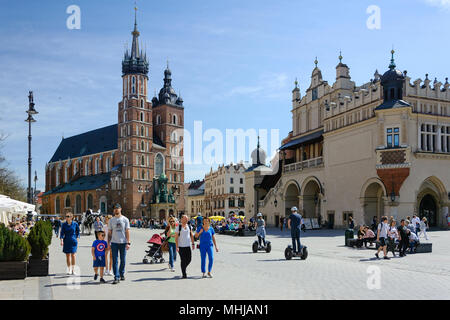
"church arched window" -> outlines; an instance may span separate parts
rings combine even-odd
[[[155,157],[155,176],[159,177],[164,171],[164,159],[162,155],[163,154],[158,153]]]
[[[157,125],[161,124],[161,117],[162,116],[158,115],[156,117],[156,124],[159,124]]]
[[[135,94],[136,92],[136,79],[134,75],[132,78],[132,93]]]
[[[177,119],[176,115],[173,115],[173,124],[177,124]]]

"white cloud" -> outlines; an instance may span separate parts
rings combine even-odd
[[[265,98],[276,99],[285,96],[289,89],[288,77],[284,72],[279,74],[267,74],[260,76],[258,83],[254,85],[244,86],[238,86],[234,87],[228,92],[227,96],[246,95],[253,97],[257,97],[256,96]]]
[[[426,4],[433,6],[448,10],[450,10],[450,0],[424,0]]]

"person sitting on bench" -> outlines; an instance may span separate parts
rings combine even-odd
[[[364,226],[362,224],[359,228],[357,235],[356,246],[357,248],[361,248],[364,242],[364,238],[365,234]]]
[[[374,232],[367,226],[364,227],[365,234],[363,238],[363,241],[366,248],[367,248],[367,244],[369,241],[371,247],[374,241],[375,243],[376,239],[376,236]]]

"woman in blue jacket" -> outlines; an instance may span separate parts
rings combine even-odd
[[[203,225],[200,230],[196,235],[200,240],[200,244],[199,246],[201,257],[201,270],[203,274],[203,278],[207,277],[206,276],[206,255],[208,255],[208,278],[212,278],[211,272],[213,264],[213,245],[218,253],[216,241],[214,235],[215,234],[214,230],[210,225],[210,220],[206,217],[203,221]]]
[[[66,217],[66,221],[62,224],[60,233],[61,245],[63,247],[63,251],[66,255],[66,260],[68,269],[67,274],[75,274],[74,270],[75,262],[75,257],[77,250],[78,240],[77,240],[80,236],[80,231],[79,226],[77,222],[73,221],[73,213],[67,213],[65,217]]]

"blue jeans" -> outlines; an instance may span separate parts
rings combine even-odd
[[[206,255],[208,255],[208,272],[211,272],[213,264],[213,246],[200,246],[201,262],[201,271],[202,273],[206,273]]]
[[[176,250],[176,243],[173,243],[169,242],[169,263],[172,268],[174,267],[174,263],[176,260],[177,253]]]
[[[123,244],[111,243],[113,271],[115,279],[119,279],[120,277],[124,275],[125,270],[126,256],[126,244]],[[118,269],[118,256],[120,253],[120,265]]]
[[[300,240],[300,230],[297,228],[291,230],[292,244],[293,249],[294,253],[299,252],[301,247]],[[298,251],[297,249],[298,247]]]

